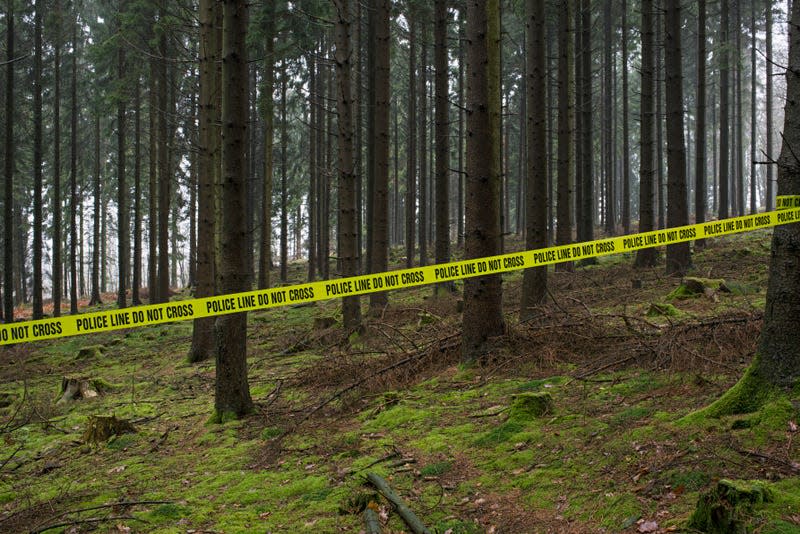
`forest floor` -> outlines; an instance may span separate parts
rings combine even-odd
[[[681,418],[714,401],[740,377],[754,354],[763,314],[771,231],[760,231],[713,241],[694,256],[695,276],[725,280],[725,287],[689,299],[672,294],[682,280],[663,276],[663,267],[634,271],[630,255],[611,256],[570,273],[550,271],[551,300],[524,324],[518,318],[521,272],[504,276],[507,335],[495,340],[489,357],[475,368],[460,367],[458,295],[433,296],[431,287],[390,292],[390,306],[359,335],[342,332],[339,300],[249,314],[249,382],[257,411],[243,420],[213,425],[214,363],[186,364],[192,325],[185,322],[0,349],[0,532],[359,532],[363,529],[357,502],[376,498],[387,532],[403,532],[404,524],[365,484],[366,472],[380,473],[434,533],[516,533],[683,532],[700,496],[723,478],[769,481],[774,500],[739,513],[750,531],[770,534],[800,532],[800,443],[795,443],[800,402],[774,402],[755,415],[686,421]],[[83,439],[91,415],[130,419],[136,430],[97,444]],[[530,392],[549,392],[554,408],[542,417],[524,417],[509,408],[515,399]],[[88,378],[101,395],[94,398],[58,403],[63,377]],[[292,268],[294,279],[302,280],[303,264]]]

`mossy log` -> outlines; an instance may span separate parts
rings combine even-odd
[[[391,488],[383,478],[374,473],[367,473],[367,479],[385,498],[391,502],[395,510],[409,527],[414,534],[431,534],[430,532],[405,503]]]
[[[554,412],[554,405],[551,394],[544,392],[537,392],[535,393],[523,393],[515,396],[511,404],[509,418],[511,420],[529,420],[541,417],[550,414]]]
[[[719,481],[714,488],[700,496],[695,510],[689,521],[688,527],[711,534],[746,534],[748,530],[748,520],[756,506],[773,501],[774,497],[771,490],[765,483],[736,481],[723,479]]]
[[[368,506],[364,509],[363,516],[365,526],[365,530],[366,534],[381,534],[382,531],[378,515],[373,509]]]
[[[92,444],[102,443],[107,441],[113,436],[118,436],[129,433],[137,433],[136,428],[127,420],[123,419],[119,419],[114,416],[90,416],[88,422],[87,427],[82,438],[85,443]]]

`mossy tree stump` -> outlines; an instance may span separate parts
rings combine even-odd
[[[767,485],[761,482],[746,482],[723,479],[719,481],[715,487],[706,493],[700,496],[695,510],[688,523],[688,527],[712,534],[746,534],[748,530],[748,520],[757,506],[774,500],[773,493]]]
[[[136,428],[127,420],[123,419],[119,419],[114,416],[90,416],[88,422],[87,427],[82,437],[83,441],[88,444],[94,444],[106,442],[113,436],[118,436],[129,433],[137,433]]]
[[[513,399],[510,409],[509,420],[514,420],[523,421],[537,418],[554,413],[554,405],[551,394],[544,392],[537,392],[535,393],[524,393],[516,395]]]

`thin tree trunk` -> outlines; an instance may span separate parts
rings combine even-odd
[[[245,222],[242,217],[246,207],[246,172],[245,149],[247,137],[248,97],[248,82],[246,44],[247,20],[247,3],[243,0],[225,0],[223,4],[221,115],[222,133],[222,145],[221,232],[220,291],[224,294],[249,290],[249,274],[247,263]],[[247,313],[237,313],[219,316],[215,326],[217,358],[216,365],[215,410],[218,421],[225,421],[229,416],[240,417],[252,411],[253,407],[247,380]]]
[[[622,40],[621,45],[622,63],[621,67],[622,73],[622,142],[623,146],[622,165],[622,219],[623,233],[628,235],[631,231],[631,190],[630,161],[629,104],[628,41],[627,0],[622,0]]]
[[[134,89],[134,195],[133,200],[134,204],[133,253],[132,304],[136,306],[142,304],[140,293],[142,282],[142,199],[141,176],[141,79],[137,74]],[[195,164],[192,163],[192,173],[196,174]],[[193,156],[193,163],[196,162],[196,156]],[[191,208],[194,212],[194,203]],[[194,108],[192,113],[194,117]]]
[[[352,48],[351,23],[350,19],[349,0],[334,0],[337,13],[335,36],[336,46],[335,61],[338,89],[337,103],[339,130],[338,140],[339,144],[338,158],[339,178],[338,191],[339,213],[339,246],[341,253],[342,276],[353,276],[358,274],[357,230],[356,182],[353,159],[353,136],[351,88]],[[357,295],[343,298],[342,306],[344,329],[359,329],[361,324],[360,299]]]
[[[460,250],[464,247],[464,183],[465,179],[464,164],[464,94],[465,90],[464,75],[466,68],[464,56],[464,42],[465,38],[464,33],[465,25],[462,19],[459,23],[458,72],[458,172],[457,245]]]
[[[766,176],[766,210],[770,211],[774,209],[774,166],[771,164],[773,151],[773,67],[773,51],[772,42],[773,20],[773,0],[766,0],[766,11],[765,15],[766,21],[766,53],[765,62],[766,74],[765,78],[766,92],[765,106],[766,120],[766,139],[765,160],[767,161]]]
[[[93,225],[92,258],[91,291],[90,306],[100,304],[101,302],[100,289],[100,265],[101,231],[101,191],[100,128],[100,114],[98,109],[95,113],[94,130],[95,152],[94,156],[95,162],[93,181]]]
[[[3,295],[4,321],[10,323],[14,321],[13,262],[13,212],[14,208],[13,187],[13,176],[15,155],[14,144],[14,89],[15,27],[14,2],[8,2],[8,9],[6,14],[7,60],[6,68],[5,129],[5,158],[4,209],[3,221],[4,231],[4,271],[3,284],[5,291]]]
[[[750,89],[751,97],[750,151],[750,214],[757,213],[756,176],[756,141],[758,132],[756,121],[756,113],[757,109],[756,102],[757,97],[756,90],[756,31],[755,2],[751,0],[751,68],[750,75],[751,87]]]
[[[572,188],[575,180],[573,163],[574,147],[574,109],[572,105],[574,94],[573,77],[573,40],[570,34],[570,27],[574,17],[570,0],[562,0],[559,5],[558,58],[558,72],[557,76],[558,90],[558,104],[557,133],[558,137],[557,160],[558,179],[556,244],[563,245],[572,242],[573,221],[572,198]],[[569,271],[573,269],[572,262],[557,264],[558,270]]]
[[[70,232],[69,249],[70,301],[70,314],[78,314],[77,274],[77,206],[79,201],[77,187],[77,130],[79,109],[77,102],[77,59],[78,49],[77,34],[78,24],[76,11],[75,15],[76,19],[72,23],[72,49],[71,65],[72,75],[70,95],[71,105],[70,119],[71,123],[70,156]]]
[[[55,0],[54,13],[55,36],[54,41],[54,85],[53,108],[53,146],[54,150],[53,163],[53,202],[52,206],[53,216],[52,242],[53,246],[52,271],[52,285],[53,317],[61,317],[62,281],[62,211],[61,188],[61,121],[60,117],[61,99],[61,54],[62,38],[61,31],[62,13],[60,0]],[[12,95],[11,90],[6,95]],[[9,17],[10,22],[14,17]],[[9,286],[6,285],[7,292]]]
[[[435,227],[435,263],[446,263],[450,261],[449,184],[450,165],[449,158],[450,153],[449,140],[449,90],[447,32],[447,0],[435,0],[434,57],[435,79],[435,172],[436,176],[435,201],[436,220]],[[453,289],[453,283],[439,284],[437,287],[449,291]]]
[[[117,99],[117,176],[118,180],[117,195],[117,202],[118,210],[117,214],[118,228],[117,238],[118,244],[118,289],[117,304],[119,308],[125,308],[127,304],[126,295],[126,289],[128,270],[128,245],[129,235],[128,212],[128,198],[129,194],[126,178],[126,97],[121,93]],[[125,46],[120,45],[117,51],[117,77],[120,87],[125,87],[126,67]],[[120,6],[120,10],[124,11],[124,1]],[[122,22],[118,31],[122,31]]]
[[[170,202],[170,183],[171,179],[169,149],[171,138],[169,131],[168,91],[167,62],[163,59],[158,67],[158,107],[160,111],[158,126],[159,145],[158,154],[159,163],[158,178],[158,283],[157,302],[161,303],[169,301],[170,286],[169,259],[169,224]],[[166,36],[162,34],[159,43],[159,54],[165,59],[168,53]]]
[[[668,200],[667,223],[668,227],[675,227],[688,224],[686,173],[686,155],[683,120],[683,103],[680,37],[681,15],[680,0],[667,0],[665,14],[665,40],[666,110],[669,118],[667,122]],[[684,274],[690,266],[691,260],[689,242],[684,242],[667,246],[666,265],[668,274]]]
[[[527,149],[526,168],[527,182],[526,195],[527,215],[526,250],[535,249],[547,247],[547,168],[541,163],[547,160],[546,145],[546,89],[547,77],[545,59],[545,27],[544,0],[526,0],[526,93],[528,114],[527,119]],[[520,311],[520,316],[523,321],[532,316],[535,307],[543,303],[547,295],[547,266],[526,269],[524,273]],[[561,30],[565,30],[563,19],[569,17],[568,5],[560,4],[560,14]]]
[[[641,127],[640,140],[640,174],[639,209],[639,232],[648,232],[655,229],[656,218],[654,212],[655,200],[654,181],[655,174],[654,149],[653,145],[655,120],[654,113],[654,60],[655,48],[653,28],[654,24],[654,11],[653,0],[641,0],[641,30],[642,46],[640,123]],[[657,248],[645,248],[637,251],[635,263],[637,267],[654,267],[657,259]]]
[[[280,238],[280,278],[281,282],[286,282],[288,278],[288,175],[287,147],[288,143],[287,112],[287,82],[288,74],[285,60],[282,65],[281,82],[281,148],[281,159],[280,222],[281,233]]]
[[[664,83],[662,26],[661,5],[661,0],[655,1],[655,39],[654,43],[655,59],[655,98],[656,106],[655,119],[656,141],[656,192],[658,229],[664,229],[666,216],[666,200],[664,182],[664,159],[663,155],[664,139],[664,126],[663,91]]]
[[[582,34],[581,41],[582,51],[581,58],[583,63],[581,71],[582,77],[582,108],[581,112],[582,142],[582,195],[581,218],[584,227],[582,239],[588,241],[594,240],[594,212],[595,206],[592,146],[592,100],[591,67],[592,63],[591,54],[592,49],[591,42],[591,19],[590,0],[581,0]],[[594,257],[592,258],[584,263],[595,263]]]
[[[612,69],[612,52],[613,44],[611,28],[612,21],[611,2],[605,2],[603,9],[604,34],[604,78],[603,109],[604,117],[603,121],[604,131],[603,142],[605,185],[606,194],[605,199],[605,230],[608,235],[614,235],[616,222],[613,159],[613,119],[612,86],[613,82]]]
[[[427,265],[427,243],[428,207],[427,203],[428,187],[429,182],[427,166],[428,160],[427,125],[427,94],[426,90],[427,80],[427,25],[424,17],[420,22],[422,30],[420,34],[421,45],[420,50],[420,59],[418,81],[419,125],[418,129],[419,147],[419,192],[418,209],[419,263],[420,267]]]
[[[220,47],[214,27],[214,23],[219,4],[213,0],[201,0],[199,7],[200,37],[199,54],[198,161],[198,222],[197,277],[195,295],[199,298],[214,295],[215,267],[215,219],[214,215],[215,197],[215,151],[216,147],[215,124],[220,119],[215,96],[218,90],[215,66],[220,54]],[[214,353],[214,317],[193,320],[192,343],[188,353],[188,361],[192,363],[209,359]]]
[[[157,204],[158,200],[157,177],[158,152],[164,148],[158,146],[157,139],[158,135],[157,126],[158,122],[157,85],[158,81],[156,60],[151,57],[148,96],[148,137],[149,141],[148,170],[149,177],[148,182],[148,295],[150,304],[158,302],[157,264]]]
[[[695,179],[695,222],[699,224],[706,221],[707,202],[706,161],[706,35],[706,0],[698,0],[698,41],[697,64],[696,122]],[[704,247],[704,240],[699,240],[694,243],[698,247]]]
[[[720,123],[719,176],[719,219],[729,218],[730,196],[730,176],[729,165],[730,161],[729,142],[729,119],[730,115],[729,104],[729,49],[730,45],[729,38],[729,0],[721,0],[720,42],[718,46],[720,79]]]
[[[501,231],[499,217],[501,176],[500,171],[500,28],[498,0],[472,0],[467,3],[467,165],[466,186],[467,192],[465,258],[470,259],[493,255],[499,252]],[[466,279],[464,287],[462,358],[465,363],[473,363],[487,351],[489,338],[504,334],[505,324],[502,309],[502,280],[499,274]]]
[[[416,126],[417,119],[416,100],[416,43],[417,37],[416,28],[417,24],[413,7],[409,7],[407,15],[409,28],[408,99],[407,131],[406,144],[407,158],[406,181],[405,222],[406,267],[411,268],[414,264],[415,240],[416,206]]]
[[[43,161],[42,140],[42,0],[35,0],[34,28],[34,118],[33,175],[34,181],[33,212],[33,278],[32,313],[33,319],[41,319],[43,315],[43,295],[42,262],[43,239],[42,232],[42,206],[43,182],[42,165]]]
[[[734,93],[736,102],[735,128],[736,132],[735,136],[736,154],[735,164],[736,168],[736,208],[735,213],[739,216],[744,215],[745,209],[744,175],[743,164],[744,155],[743,144],[743,119],[742,86],[743,69],[742,68],[742,50],[741,35],[742,31],[741,10],[741,0],[737,0],[734,4],[735,8],[736,24],[734,31],[735,36],[736,64],[735,72],[736,88]]]

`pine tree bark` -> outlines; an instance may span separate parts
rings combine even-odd
[[[370,272],[375,273],[386,271],[388,267],[388,223],[389,205],[388,198],[389,164],[390,84],[390,14],[391,6],[389,0],[373,0],[374,33],[374,41],[371,46],[374,50],[374,72],[375,76],[372,106],[374,119],[373,158],[374,177],[372,191],[371,228],[372,226],[371,241]],[[387,292],[370,293],[370,314],[377,315],[382,313],[388,302]]]
[[[42,319],[43,313],[42,251],[43,247],[42,224],[42,206],[43,184],[42,164],[43,164],[42,137],[42,0],[35,0],[34,8],[34,102],[33,178],[34,182],[33,203],[33,276],[32,301],[32,313],[33,319]]]
[[[639,232],[648,232],[655,229],[656,218],[654,210],[655,202],[655,196],[654,185],[656,172],[654,158],[654,90],[655,78],[654,58],[655,48],[653,27],[654,23],[654,11],[653,0],[641,0],[641,32],[642,46],[640,123],[641,127],[640,140],[640,174],[639,209]],[[637,251],[635,263],[636,267],[654,267],[657,259],[657,248],[645,248]]]
[[[280,149],[281,153],[280,208],[280,227],[281,231],[280,240],[280,280],[285,283],[288,277],[288,171],[287,150],[288,140],[287,117],[287,80],[288,74],[285,60],[282,64],[281,83],[281,98],[280,102],[281,108],[281,145]]]
[[[630,157],[629,108],[629,86],[628,43],[627,0],[622,0],[622,36],[621,43],[622,65],[622,145],[623,150],[622,161],[622,219],[623,233],[628,235],[631,231],[631,196]]]
[[[136,306],[142,304],[140,292],[142,284],[142,203],[141,170],[142,165],[141,158],[141,78],[137,74],[134,87],[134,193],[133,197],[134,207],[133,248],[133,268],[131,289],[132,293],[132,304]],[[193,163],[191,172],[196,175],[196,169]],[[193,156],[193,161],[196,161],[196,156]]]
[[[167,65],[166,59],[162,59],[157,67],[158,83],[158,109],[160,110],[158,124],[158,135],[159,141],[158,158],[158,287],[156,302],[163,303],[169,300],[170,287],[169,242],[170,187],[171,177],[169,150],[171,142],[171,137],[169,133],[170,115],[168,108],[168,88]],[[159,53],[162,58],[168,58],[167,39],[162,30],[159,40]]]
[[[410,268],[414,266],[416,209],[416,173],[417,169],[416,154],[416,125],[417,121],[416,96],[416,42],[417,38],[416,25],[416,16],[413,6],[409,6],[406,15],[409,27],[408,90],[407,96],[408,100],[407,129],[406,146],[407,158],[406,181],[405,216],[406,267]]]
[[[720,120],[719,149],[719,218],[724,219],[730,217],[730,180],[729,119],[730,115],[729,104],[729,76],[730,72],[729,67],[730,44],[729,39],[729,0],[720,0],[721,9],[720,30],[720,42],[718,47],[720,80],[720,102],[719,106]]]
[[[526,53],[527,143],[526,174],[527,178],[526,199],[526,250],[542,248],[547,247],[547,169],[543,162],[547,161],[546,144],[546,89],[547,75],[545,67],[545,27],[544,0],[527,0],[525,16],[526,20]],[[529,318],[534,312],[535,307],[543,303],[547,295],[547,266],[527,269],[524,271],[520,312],[521,321]],[[560,18],[564,17],[565,6],[561,4],[560,9]],[[568,6],[565,15],[568,17]]]
[[[5,128],[4,203],[3,226],[4,230],[3,285],[5,292],[3,296],[3,314],[5,322],[10,323],[14,321],[14,309],[13,276],[14,272],[13,257],[13,213],[14,209],[13,186],[15,153],[14,146],[14,89],[15,25],[14,2],[8,2],[8,9],[6,13],[7,62],[6,68]]]
[[[53,317],[61,317],[62,281],[62,211],[61,188],[61,121],[60,117],[61,99],[61,58],[62,36],[61,32],[62,12],[60,0],[55,0],[54,11],[54,84],[53,107],[53,185],[52,193],[53,201],[52,208],[53,218],[52,241],[53,250],[52,265],[52,285]]]
[[[500,161],[500,29],[498,0],[470,0],[467,4],[467,133],[465,258],[470,259],[498,254],[500,247],[500,219],[499,214],[501,190]],[[502,309],[502,278],[498,275],[466,279],[464,287],[462,358],[465,363],[473,363],[487,352],[489,338],[504,334],[505,325]]]
[[[757,97],[756,88],[756,35],[757,31],[756,22],[756,13],[755,2],[751,2],[751,44],[750,57],[751,61],[750,80],[751,84],[750,91],[750,117],[751,121],[750,128],[750,211],[751,214],[757,213],[757,186],[756,163],[756,141],[758,134],[756,119],[756,114],[757,108],[756,101]]]
[[[101,165],[100,146],[101,142],[100,137],[100,113],[97,109],[95,112],[94,131],[95,150],[94,157],[95,163],[93,175],[93,224],[92,257],[91,291],[90,305],[96,305],[101,303],[100,286],[101,211]]]
[[[614,235],[616,223],[614,175],[613,160],[613,111],[612,88],[613,83],[612,66],[612,54],[613,42],[611,29],[612,21],[612,2],[604,2],[603,7],[604,42],[604,53],[603,66],[604,70],[603,109],[603,123],[604,131],[603,140],[604,162],[605,196],[605,230],[608,235]]]
[[[275,59],[274,40],[274,6],[272,2],[265,2],[266,11],[264,19],[265,49],[264,69],[262,87],[262,94],[264,110],[264,178],[261,217],[261,234],[259,254],[258,289],[267,289],[270,284],[271,251],[272,231],[271,216],[272,210],[274,125],[272,96],[274,91],[274,63]],[[313,93],[316,89],[312,82],[311,89]],[[313,168],[312,173],[317,171]]]
[[[766,0],[765,26],[766,40],[765,62],[766,72],[765,81],[766,89],[765,108],[766,120],[766,139],[765,158],[768,163],[766,167],[766,210],[770,211],[774,209],[774,181],[775,177],[774,166],[771,164],[773,151],[773,68],[773,43],[772,39],[773,23],[773,0]]]
[[[149,124],[148,131],[149,148],[148,163],[148,294],[150,304],[159,302],[158,297],[157,266],[158,257],[157,250],[157,214],[158,190],[157,186],[158,152],[164,148],[158,146],[157,139],[158,135],[157,126],[159,120],[158,115],[157,86],[158,81],[157,70],[157,64],[155,58],[151,58],[149,63],[148,112],[148,120]]]
[[[574,15],[571,0],[562,0],[559,4],[558,26],[558,68],[557,77],[558,107],[557,130],[558,139],[557,156],[557,170],[558,174],[556,243],[562,245],[572,243],[573,223],[573,186],[575,179],[573,157],[574,159],[574,114],[573,101],[575,94],[573,80],[573,62],[574,56],[573,41],[570,30]],[[570,271],[574,268],[572,262],[557,264],[557,270]]]
[[[69,249],[70,303],[70,314],[78,314],[77,275],[77,214],[79,201],[77,187],[77,130],[79,110],[77,100],[77,58],[78,50],[77,33],[78,27],[77,12],[75,12],[75,19],[72,23],[72,28],[71,85],[70,94],[71,108],[70,121],[71,125],[70,144],[70,229]]]
[[[435,172],[436,176],[435,201],[435,263],[446,263],[450,261],[450,193],[449,180],[450,176],[449,115],[449,73],[447,40],[448,32],[447,0],[435,0],[434,57],[435,81]],[[436,285],[438,289],[451,291],[455,288],[452,283]]]
[[[697,78],[695,138],[696,145],[695,154],[695,222],[699,224],[706,221],[707,202],[706,157],[706,30],[706,0],[698,0],[697,63]],[[695,247],[704,247],[705,240],[696,240]]]
[[[126,289],[128,270],[128,249],[129,235],[128,212],[128,200],[129,192],[126,180],[126,71],[125,45],[120,45],[117,50],[117,78],[120,94],[117,95],[117,176],[118,180],[117,195],[117,203],[118,209],[117,213],[118,229],[117,235],[118,249],[118,284],[117,307],[122,308],[127,307]],[[124,0],[119,6],[121,18],[125,8]],[[119,31],[122,32],[122,23],[120,18]]]
[[[418,221],[419,259],[419,266],[427,266],[427,247],[428,243],[427,234],[428,219],[429,215],[427,201],[429,183],[428,176],[428,169],[427,114],[427,39],[428,35],[427,24],[423,15],[420,21],[421,30],[419,35],[420,41],[420,53],[419,72],[417,77],[418,85],[418,102],[419,106],[418,122],[419,156]]]
[[[462,18],[459,22],[458,75],[458,158],[458,174],[457,213],[457,235],[456,242],[459,249],[464,248],[464,184],[465,180],[464,157],[464,99],[465,87],[464,76],[466,68],[464,55],[465,25]]]
[[[349,0],[333,0],[336,10],[335,39],[336,43],[335,64],[338,89],[337,100],[339,131],[338,140],[339,176],[338,191],[339,213],[339,243],[342,273],[344,277],[358,275],[358,262],[357,237],[356,177],[354,172],[353,151],[353,105],[351,93],[352,43]],[[342,306],[344,329],[358,329],[361,325],[360,297],[343,297]]]
[[[214,295],[215,284],[215,176],[215,152],[216,146],[215,125],[220,118],[215,95],[220,89],[217,85],[216,64],[220,54],[220,47],[214,27],[218,2],[211,0],[202,0],[199,5],[200,39],[199,52],[198,159],[198,238],[196,284],[195,295],[200,298]],[[211,359],[214,353],[214,331],[215,317],[194,319],[193,326],[192,343],[187,358],[190,363]]]
[[[665,4],[665,75],[666,79],[665,88],[667,120],[668,195],[667,227],[674,227],[688,225],[686,162],[686,154],[684,132],[680,26],[681,26],[681,11],[680,0],[667,0]],[[667,246],[666,269],[668,274],[685,274],[691,263],[690,247],[688,241]]]
[[[316,136],[315,131],[317,110],[315,93],[316,87],[316,51],[312,49],[307,58],[309,77],[309,132],[309,185],[307,206],[308,220],[308,280],[312,281],[316,279],[317,225],[318,200],[316,194],[318,175],[317,146],[315,142]]]
[[[249,290],[249,272],[247,268],[246,237],[246,223],[241,215],[246,210],[246,170],[245,149],[247,137],[248,101],[248,84],[246,38],[248,20],[248,9],[246,0],[223,0],[222,48],[221,52],[222,70],[221,104],[222,142],[221,235],[219,280],[221,293],[226,294]],[[247,313],[218,316],[215,327],[216,347],[216,373],[215,408],[217,419],[221,422],[231,416],[240,417],[252,411],[253,407],[247,380]]]
[[[592,147],[593,140],[592,135],[593,128],[592,123],[592,49],[591,30],[592,26],[590,0],[581,0],[581,29],[582,33],[581,40],[582,53],[581,84],[582,97],[581,122],[582,134],[581,138],[582,148],[582,171],[581,175],[582,185],[581,189],[582,199],[580,223],[584,225],[581,240],[589,241],[594,240],[594,216],[595,204]],[[596,259],[590,258],[582,263],[595,263]]]

